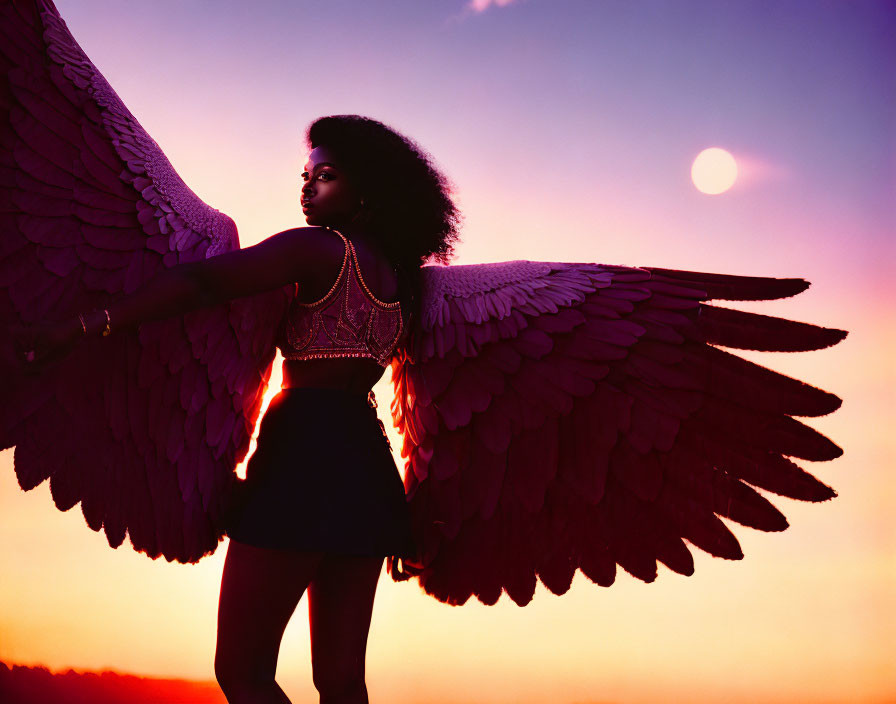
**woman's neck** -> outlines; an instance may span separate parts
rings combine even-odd
[[[381,239],[378,235],[371,231],[367,225],[361,224],[349,223],[341,228],[335,228],[354,241],[359,241],[377,250],[381,249]]]

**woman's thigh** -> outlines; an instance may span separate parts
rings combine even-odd
[[[326,554],[309,586],[309,608],[313,672],[316,684],[337,683],[364,678],[364,661],[375,593],[384,557],[372,557]]]
[[[230,540],[223,570],[218,613],[218,632],[215,667],[219,677],[272,679],[275,675],[278,653],[284,630],[305,590],[313,578],[323,557],[322,553],[262,548]]]

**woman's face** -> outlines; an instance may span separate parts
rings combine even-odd
[[[308,225],[319,226],[342,227],[356,216],[361,208],[361,196],[349,177],[331,150],[324,146],[317,146],[310,152],[302,177],[301,202],[302,210]]]

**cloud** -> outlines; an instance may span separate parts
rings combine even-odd
[[[452,25],[461,23],[466,21],[473,16],[481,14],[492,7],[505,7],[519,0],[468,0],[461,10],[451,15],[446,18],[446,24]]]
[[[516,0],[469,0],[468,9],[476,13],[480,13],[492,6],[504,7],[509,5]]]

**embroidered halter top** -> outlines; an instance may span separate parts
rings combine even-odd
[[[328,228],[342,238],[345,244],[345,253],[341,270],[330,290],[317,302],[305,303],[293,298],[287,311],[278,344],[284,359],[295,360],[329,358],[368,358],[376,360],[383,367],[388,366],[390,357],[401,336],[403,325],[400,302],[386,303],[375,297],[363,279],[353,245],[341,232]]]

